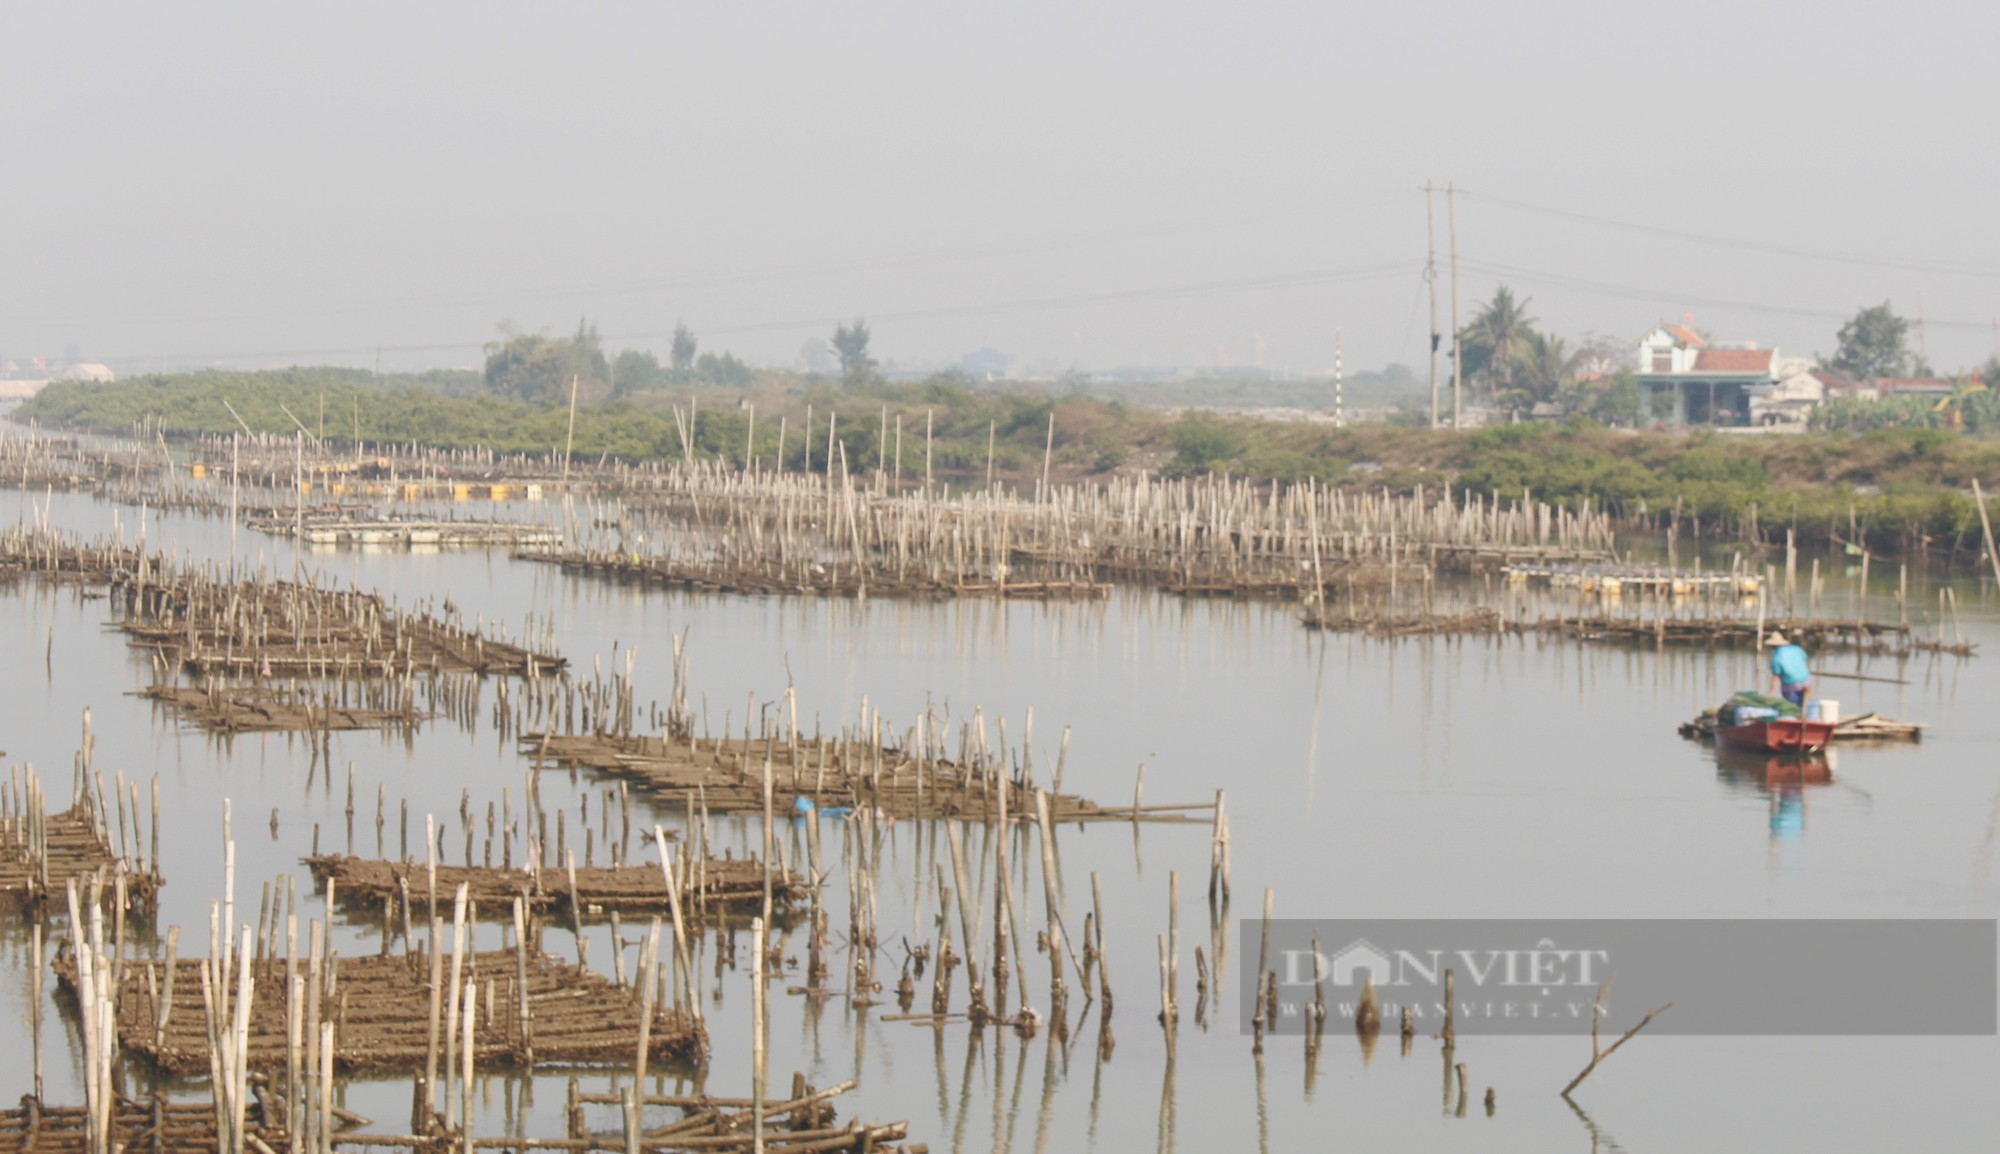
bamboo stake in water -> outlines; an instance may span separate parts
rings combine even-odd
[[[42,976],[44,958],[43,927],[37,919],[32,927],[31,1027],[33,1058],[33,1090],[36,1101],[40,1102],[43,1097],[43,1076],[41,1034]],[[178,926],[172,932],[177,935]],[[171,946],[168,954],[171,959]]]
[[[1218,893],[1223,904],[1228,902],[1230,894],[1229,863],[1229,836],[1226,812],[1226,791],[1218,790],[1216,795],[1211,854],[1211,874],[1208,895],[1211,906],[1217,905]]]
[[[302,1052],[303,1046],[303,1004],[305,997],[303,979],[295,974],[287,982],[287,1041],[286,1060],[287,1128],[295,1138],[299,1135],[303,1118]]]
[[[443,922],[434,905],[431,909],[429,941],[429,1026],[427,1034],[424,1093],[427,1115],[436,1113],[439,1104],[437,1084],[439,1055],[441,1047],[440,1032],[444,1025],[442,1017],[443,993]]]
[[[766,1002],[767,998],[765,964],[765,923],[761,917],[752,922],[753,961],[752,966],[752,1018],[753,1040],[752,1105],[753,1150],[758,1154],[764,1154],[765,1144]]]
[[[527,932],[524,899],[518,895],[514,899],[513,911],[516,951],[516,981],[518,989],[518,1026],[522,1049],[523,1066],[531,1072],[534,1065],[534,1054],[528,980]]]
[[[332,1154],[332,1115],[335,1027],[333,1021],[322,1021],[319,1033],[319,1060],[316,1129],[319,1154]]]
[[[475,1049],[474,1044],[477,997],[474,981],[468,978],[464,986],[462,1004],[460,1095],[459,1123],[462,1137],[462,1154],[473,1154],[474,1146],[473,1121],[473,1088],[475,1065]]]
[[[696,987],[680,893],[672,866],[668,844],[662,825],[656,824],[654,828],[656,842],[661,854],[661,869],[674,927],[676,955],[680,963],[679,967],[681,986],[677,991],[682,1007],[699,1022],[702,1018]]]

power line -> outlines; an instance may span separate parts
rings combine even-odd
[[[1404,262],[1345,268],[1326,268],[1260,276],[970,305],[943,306],[895,311],[858,311],[873,323],[921,321],[970,316],[994,316],[1111,304],[1141,303],[1379,279],[1407,274],[1411,268]],[[433,343],[220,353],[155,353],[120,355],[118,361],[210,362],[363,355],[375,350],[396,353],[448,352],[479,349],[484,345],[465,342]],[[824,327],[848,320],[850,312],[837,317],[829,316],[705,327],[702,334],[720,336]],[[672,335],[671,329],[602,333],[603,339],[623,341],[651,339]]]
[[[1058,249],[1065,250],[1201,233],[1301,215],[1323,215],[1331,205],[1324,197],[1220,214],[1178,217],[1110,229],[1082,229],[989,243],[889,255],[873,255],[782,264],[681,276],[655,276],[563,286],[383,299],[356,305],[229,314],[134,317],[106,320],[83,317],[0,321],[0,331],[60,327],[107,327],[327,318],[366,315],[412,308],[509,304],[526,301],[638,295],[647,293],[763,284],[781,281],[939,265]]]
[[[1748,312],[1818,319],[1848,320],[1852,314],[1818,309],[1753,302],[1613,283],[1490,262],[1468,261],[1466,267],[1493,276],[1598,295],[1680,306],[1693,304],[1708,307],[1734,309]],[[1990,322],[1926,320],[1927,325],[1969,330],[1988,330]]]
[[[1873,267],[2000,280],[2000,268],[1976,263],[1913,258],[1899,258],[1837,252],[1706,234],[1657,225],[1621,220],[1490,195],[1481,196],[1483,201],[1519,210],[1671,239],[1794,258]]]

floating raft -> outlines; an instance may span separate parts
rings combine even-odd
[[[832,1099],[856,1087],[854,1080],[817,1092],[795,1073],[789,1100],[765,1102],[761,1148],[772,1154],[824,1154],[865,1152],[921,1154],[925,1145],[899,1145],[908,1135],[908,1122],[838,1122]],[[424,1134],[337,1132],[329,1136],[332,1146],[425,1154],[460,1150],[469,1142],[475,1148],[506,1150],[550,1149],[621,1154],[629,1149],[623,1129],[592,1130],[590,1109],[617,1111],[623,1102],[613,1095],[583,1093],[571,1078],[561,1137],[479,1135],[445,1126],[441,1115],[432,1114]],[[753,1103],[750,1098],[701,1095],[643,1095],[641,1108],[673,1109],[681,1115],[676,1120],[640,1133],[637,1144],[650,1154],[746,1154],[759,1146]],[[170,1102],[158,1094],[147,1102],[115,1098],[109,1125],[112,1149],[136,1154],[217,1154],[216,1108],[209,1100]],[[25,1094],[16,1107],[0,1111],[0,1154],[88,1154],[87,1108],[51,1106]],[[248,1080],[255,1096],[245,1111],[245,1133],[252,1151],[288,1154],[295,1148],[289,1133],[265,1122],[266,1107],[283,1102],[266,1076],[252,1073]],[[368,1121],[339,1110],[335,1126],[368,1125]]]
[[[1663,566],[1603,564],[1508,564],[1500,570],[1509,580],[1518,584],[1577,589],[1612,596],[1628,593],[1677,596],[1696,594],[1754,597],[1762,581],[1754,574],[1680,569]]]
[[[107,907],[116,901],[116,878],[123,875],[127,914],[150,919],[157,909],[158,891],[164,880],[153,870],[138,869],[118,856],[90,808],[79,805],[44,818],[43,851],[38,859],[25,817],[12,816],[0,821],[0,901],[22,912],[39,913],[49,906],[64,907],[67,883],[75,879],[87,896],[92,879],[102,879],[103,900]]]
[[[1112,588],[1109,584],[1078,580],[1000,581],[986,576],[975,578],[930,577],[920,573],[900,572],[888,564],[875,564],[858,571],[850,565],[807,562],[756,567],[675,561],[668,558],[589,552],[522,551],[515,558],[557,565],[565,574],[693,592],[857,598],[942,599],[970,597],[1041,600],[1079,600],[1105,597]]]
[[[111,1148],[137,1154],[217,1154],[216,1109],[210,1101],[168,1102],[158,1096],[149,1101],[134,1101],[120,1096],[114,1100],[110,1122]],[[87,1154],[89,1147],[87,1107],[53,1107],[25,1094],[17,1106],[0,1112],[0,1154]],[[286,1154],[293,1145],[285,1131],[246,1121],[245,1134],[275,1154]],[[261,1113],[253,1106],[249,1113],[253,1117]]]
[[[1333,632],[1355,632],[1374,637],[1451,636],[1513,632],[1517,630],[1495,610],[1482,609],[1458,614],[1427,614],[1395,615],[1345,612],[1309,611],[1302,617],[1302,623],[1309,629]]]
[[[490,917],[510,917],[514,898],[523,898],[532,909],[588,918],[608,913],[664,913],[670,906],[661,869],[655,864],[618,867],[578,867],[573,875],[565,868],[504,869],[439,865],[436,869],[437,912],[447,915],[459,884],[467,886],[469,899]],[[406,900],[414,910],[430,911],[431,876],[426,864],[319,854],[302,859],[321,888],[332,879],[339,903],[394,908]],[[725,858],[676,867],[683,905],[691,912],[707,904],[733,905],[762,901],[763,869],[758,860]],[[807,886],[796,874],[780,870],[772,879],[774,907],[791,907],[808,896]]]
[[[974,769],[892,748],[824,739],[792,745],[781,741],[691,741],[678,737],[527,733],[521,737],[521,754],[535,758],[537,766],[583,767],[618,777],[657,794],[692,799],[698,795],[709,811],[719,813],[761,813],[763,808],[762,759],[772,758],[774,803],[779,814],[790,815],[802,808],[801,800],[821,810],[868,808],[893,819],[941,817],[985,821],[1036,821],[1036,790],[996,768]],[[1051,820],[1058,823],[1115,820],[1185,821],[1191,812],[1212,810],[1212,803],[1108,808],[1073,794],[1048,794]]]
[[[395,677],[414,671],[533,676],[562,670],[566,661],[558,655],[532,651],[426,615],[397,612],[373,595],[284,582],[219,583],[191,578],[175,578],[164,582],[135,580],[127,588],[133,614],[118,623],[133,646],[158,650],[194,673],[278,677]]]
[[[247,521],[251,528],[270,534],[299,537],[310,544],[408,548],[415,546],[459,547],[552,547],[560,544],[563,536],[559,530],[542,524],[472,520],[394,520],[341,517],[307,517],[301,522],[279,510]]]
[[[481,1005],[475,1029],[474,1056],[480,1067],[537,1065],[628,1064],[635,1059],[641,1021],[641,992],[596,973],[535,952],[527,958],[528,1037],[521,1037],[517,953],[510,949],[465,954],[464,973],[480,989]],[[323,1013],[335,1023],[335,1067],[346,1074],[421,1071],[428,1053],[429,958],[416,954],[335,958]],[[204,1016],[200,959],[178,959],[170,978],[156,963],[127,959],[118,1002],[117,1026],[121,1047],[176,1075],[205,1075],[210,1071],[208,1034]],[[285,959],[264,957],[251,963],[255,990],[249,1026],[249,1065],[257,1071],[283,1070],[287,1058],[287,988]],[[705,1048],[705,1031],[691,1016],[669,1007],[654,1007],[648,1055],[666,1062],[696,1062]],[[63,987],[74,992],[74,956],[65,951],[54,962]],[[165,1030],[159,1030],[161,1010],[172,996]],[[296,973],[307,973],[301,958]]]
[[[1567,617],[1551,618],[1520,627],[1584,640],[1666,645],[1700,645],[1726,647],[1756,647],[1761,637],[1780,632],[1810,650],[1845,649],[1876,653],[1934,652],[1971,657],[1977,647],[1973,644],[1920,639],[1906,626],[1862,621],[1804,620],[1767,620],[1760,631],[1757,621],[1728,617],[1652,617]]]
[[[157,684],[135,694],[180,712],[189,722],[207,730],[224,733],[303,730],[413,729],[425,715],[409,710],[379,710],[345,707],[328,702],[315,703],[308,698],[270,688],[250,686],[212,687],[208,689]]]
[[[1425,545],[1426,551],[1440,567],[1475,572],[1522,565],[1552,566],[1558,564],[1586,565],[1608,563],[1615,560],[1615,555],[1607,549],[1553,542],[1545,544],[1511,545],[1482,542],[1452,542]],[[1546,525],[1550,507],[1538,506]],[[1510,511],[1499,511],[1499,516],[1504,519]]]
[[[112,543],[77,544],[51,533],[17,528],[0,533],[0,565],[21,572],[31,572],[49,581],[108,585],[117,575],[137,569],[142,556],[138,550]]]
[[[1338,609],[1326,606],[1305,611],[1300,619],[1305,628],[1335,632],[1353,632],[1382,637],[1524,634],[1536,633],[1584,641],[1659,646],[1754,647],[1761,636],[1756,621],[1728,617],[1680,617],[1657,614],[1625,616],[1565,616],[1528,620],[1509,619],[1490,607],[1455,613],[1396,613]],[[1761,637],[1780,631],[1812,650],[1841,649],[1892,655],[1925,652],[1970,657],[1976,653],[1976,643],[1920,638],[1904,625],[1822,620],[1764,622]]]
[[[1299,577],[1243,577],[1162,581],[1155,586],[1163,593],[1193,598],[1229,598],[1249,600],[1296,600],[1312,596],[1315,592],[1314,582],[1309,574]],[[1363,578],[1354,580],[1354,586],[1380,587],[1388,585],[1387,568],[1383,566],[1378,573],[1372,570]],[[1420,564],[1408,566],[1408,578],[1421,583],[1429,571]],[[1333,591],[1338,577],[1329,573],[1316,592],[1324,597]]]
[[[887,1145],[907,1138],[908,1122],[835,1124],[836,1114],[830,1100],[857,1086],[854,1080],[817,1092],[795,1072],[788,1100],[766,1102],[761,1148],[773,1154],[803,1154],[838,1151],[925,1154],[927,1145]],[[642,1114],[647,1106],[680,1109],[683,1117],[661,1128],[645,1131],[638,1140],[646,1151],[751,1151],[755,1146],[754,1102],[748,1098],[719,1098],[706,1095],[640,1095],[637,1103]],[[621,1135],[594,1134],[587,1125],[585,1106],[623,1107],[619,1095],[581,1093],[572,1079],[565,1110],[571,1149],[624,1151]]]
[[[1924,727],[1922,723],[1883,718],[1873,712],[1842,720],[1834,726],[1832,741],[1850,743],[1877,742],[1920,742]],[[1681,724],[1679,733],[1690,740],[1714,741],[1717,718],[1716,710],[1705,710],[1702,714]]]

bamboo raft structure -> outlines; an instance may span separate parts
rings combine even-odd
[[[1928,653],[1970,658],[1976,654],[1976,643],[1921,636],[1907,625],[1833,619],[1758,620],[1727,616],[1676,616],[1664,613],[1629,616],[1589,615],[1549,615],[1536,618],[1509,618],[1493,607],[1462,610],[1397,612],[1388,608],[1322,605],[1309,607],[1300,615],[1301,624],[1310,630],[1356,633],[1374,637],[1545,635],[1589,642],[1661,647],[1753,648],[1776,630],[1812,649],[1837,649],[1877,655],[1900,656]]]
[[[625,780],[659,798],[700,798],[711,813],[761,813],[764,806],[763,760],[769,759],[774,807],[785,816],[809,810],[836,812],[864,809],[894,819],[947,818],[985,822],[1033,822],[1036,790],[1032,782],[991,761],[961,763],[942,759],[935,752],[852,740],[802,739],[795,745],[776,739],[683,739],[672,736],[528,733],[520,737],[520,751],[541,767],[580,767]],[[1055,822],[1128,821],[1185,821],[1210,804],[1107,807],[1073,794],[1052,794],[1049,799]]]
[[[1078,600],[1104,597],[1112,590],[1109,584],[1076,580],[1015,581],[981,579],[983,575],[929,576],[899,574],[878,563],[858,571],[802,558],[794,569],[783,571],[726,568],[719,563],[681,562],[659,556],[642,557],[600,552],[518,551],[517,559],[556,565],[565,574],[688,592],[734,594],[869,598],[945,599],[956,597],[991,597],[1036,600]]]
[[[816,1091],[795,1073],[789,1099],[758,1104],[751,1098],[706,1095],[646,1095],[635,1097],[633,1116],[646,1109],[677,1109],[682,1116],[660,1127],[598,1131],[589,1126],[589,1109],[596,1106],[626,1107],[625,1095],[584,1093],[572,1077],[564,1104],[562,1136],[498,1135],[481,1137],[432,1113],[422,1102],[421,1085],[413,1092],[427,1124],[421,1133],[399,1135],[349,1129],[367,1122],[341,1110],[340,1129],[324,1135],[330,1149],[425,1152],[471,1149],[527,1151],[542,1149],[619,1154],[635,1149],[662,1154],[701,1151],[711,1154],[746,1154],[758,1146],[772,1154],[923,1153],[925,1145],[898,1146],[908,1135],[908,1122],[838,1122],[833,1100],[855,1087],[855,1081]],[[110,1147],[132,1154],[224,1154],[213,1102],[173,1101],[158,1093],[143,1102],[119,1096],[109,1112],[107,1132]],[[88,1107],[53,1106],[28,1093],[13,1107],[0,1111],[0,1154],[93,1154]],[[255,1096],[245,1109],[244,1147],[255,1154],[290,1154],[296,1145],[284,1127],[286,1103],[270,1079],[255,1073],[246,1080]]]
[[[651,1000],[649,992],[531,950],[500,949],[444,959],[447,967],[460,962],[479,995],[474,1028],[474,1058],[481,1067],[609,1065],[633,1060],[644,1024],[650,1058],[681,1064],[697,1061],[705,1048],[705,1031],[694,1017]],[[333,1067],[347,1074],[419,1071],[435,1053],[426,1017],[416,1010],[430,1000],[431,960],[423,951],[412,954],[328,959],[320,1014],[334,1025]],[[203,959],[181,958],[168,965],[126,958],[116,1004],[119,1045],[173,1075],[205,1074],[210,1070],[209,1040],[201,1009]],[[259,957],[248,962],[256,992],[250,1008],[247,1049],[249,1068],[266,1072],[285,1070],[288,1044],[288,961],[282,957]],[[66,950],[55,959],[55,973],[65,989],[74,989],[77,969]],[[307,972],[302,958],[291,973]]]
[[[107,541],[77,542],[45,529],[14,526],[0,532],[0,569],[9,569],[18,574],[30,574],[52,581],[108,586],[121,574],[136,571],[141,555],[138,549]]]
[[[583,1093],[572,1079],[565,1105],[568,1142],[539,1144],[558,1148],[624,1150],[632,1148],[593,1134],[587,1125],[586,1106],[599,1105],[618,1107],[629,1119],[650,1107],[679,1108],[684,1117],[663,1127],[641,1131],[635,1138],[638,1149],[661,1151],[746,1151],[751,1148],[760,1116],[764,1127],[761,1148],[774,1154],[814,1154],[821,1151],[876,1151],[927,1154],[927,1145],[896,1146],[908,1135],[908,1123],[862,1123],[854,1120],[839,1126],[830,1101],[859,1084],[851,1080],[825,1090],[814,1090],[800,1073],[794,1073],[787,1100],[761,1103],[751,1098],[719,1098],[706,1095],[646,1095],[627,1090],[617,1095]]]
[[[1395,638],[1421,636],[1495,635],[1520,631],[1495,609],[1478,609],[1460,613],[1432,614],[1395,614],[1383,612],[1359,612],[1321,607],[1306,611],[1300,619],[1306,628],[1317,631],[1359,633],[1378,638]]]
[[[24,434],[0,437],[0,488],[15,488],[27,491],[95,491],[118,463],[107,454],[81,452],[75,438],[46,435],[32,431]]]
[[[135,1154],[221,1154],[215,1105],[200,1101],[172,1102],[160,1094],[142,1102],[119,1096],[109,1113],[108,1135],[112,1148]],[[17,1106],[0,1111],[0,1154],[94,1154],[88,1106],[48,1106],[32,1094],[23,1094]],[[256,1154],[289,1154],[294,1144],[282,1127],[264,1125],[261,1120],[248,1128]]]
[[[1045,478],[1026,496],[989,483],[984,489],[936,484],[927,464],[921,485],[880,454],[871,473],[850,468],[834,414],[827,414],[828,452],[817,469],[740,468],[687,455],[681,461],[577,463],[555,457],[378,445],[337,452],[301,436],[199,439],[193,464],[181,467],[162,444],[130,447],[131,473],[163,486],[158,503],[186,507],[238,508],[237,489],[246,485],[263,497],[252,524],[268,530],[339,541],[417,543],[471,532],[484,522],[422,521],[346,504],[306,510],[306,493],[420,503],[478,488],[498,499],[554,482],[585,495],[588,515],[579,520],[565,507],[567,545],[556,547],[534,526],[535,553],[577,575],[720,592],[927,598],[976,596],[1042,599],[1100,598],[1113,583],[1141,584],[1187,596],[1315,600],[1337,585],[1393,584],[1438,571],[1476,572],[1510,564],[1596,564],[1616,558],[1612,519],[1592,502],[1572,510],[1530,497],[1418,488],[1413,492],[1259,483],[1220,475],[1167,479],[1144,475],[1059,485]]]
[[[315,584],[265,579],[232,580],[210,567],[179,565],[165,555],[109,542],[77,542],[47,530],[18,528],[0,532],[0,564],[44,578],[107,588],[123,615],[116,623],[136,647],[153,649],[192,673],[335,678],[405,677],[415,672],[497,674],[530,677],[559,672],[567,665],[545,630],[539,644],[487,636],[483,620],[467,625],[447,603],[442,617],[427,609],[400,610],[373,593],[323,588]]]
[[[1664,565],[1551,565],[1509,564],[1502,571],[1509,580],[1520,584],[1574,589],[1615,597],[1627,593],[1660,596],[1704,595],[1742,597],[1754,596],[1761,587],[1761,579],[1752,572],[1688,570]]]
[[[427,864],[326,854],[303,858],[321,889],[331,880],[342,903],[394,911],[405,904],[416,913],[444,912],[461,884],[480,909],[504,919],[517,896],[533,911],[556,913],[574,922],[612,912],[654,914],[666,912],[670,905],[660,864],[567,869],[533,864],[514,869],[436,865],[434,879]],[[753,858],[714,858],[677,868],[682,906],[692,912],[713,905],[746,908],[762,899],[765,876],[764,864]],[[788,870],[771,871],[773,906],[782,916],[807,896],[806,881]]]
[[[412,731],[425,716],[410,706],[388,709],[370,709],[344,705],[329,695],[310,695],[295,687],[281,688],[253,685],[219,686],[211,679],[201,688],[154,683],[136,695],[176,711],[197,727],[220,733],[386,729]]]
[[[405,548],[426,546],[449,547],[552,547],[561,543],[561,530],[542,524],[485,520],[445,520],[397,515],[368,517],[323,514],[297,517],[281,509],[267,509],[244,519],[247,527],[266,534],[295,537],[314,545],[388,546]]]
[[[1512,562],[1587,563],[1611,560],[1614,540],[1606,513],[1588,505],[1576,511],[1525,499],[1511,504],[1482,494],[1357,492],[1314,485],[1260,485],[1220,476],[1171,480],[1143,477],[1075,485],[1039,485],[1031,499],[1000,491],[904,486],[879,471],[870,484],[839,467],[829,475],[738,470],[705,463],[626,471],[615,484],[599,478],[596,494],[617,499],[571,531],[568,547],[543,557],[578,575],[736,592],[796,592],[882,596],[1079,596],[1111,583],[1137,583],[1191,596],[1307,598],[1341,584],[1393,584],[1441,570],[1477,571]]]
[[[991,740],[983,709],[959,722],[956,755],[947,742],[953,719],[930,709],[902,731],[863,697],[860,718],[831,735],[801,730],[795,694],[759,707],[754,694],[744,703],[741,725],[724,716],[725,735],[708,735],[705,703],[700,734],[688,698],[688,659],[684,636],[673,636],[672,693],[664,711],[654,702],[642,716],[628,674],[541,680],[511,703],[504,697],[494,706],[502,734],[514,733],[520,754],[532,759],[535,774],[551,768],[590,769],[665,798],[701,804],[704,813],[762,813],[767,782],[774,809],[788,816],[813,811],[869,813],[892,819],[942,817],[988,822],[1031,820],[1036,796],[1034,718],[1029,710],[1017,746],[1010,746],[1005,719],[997,721],[998,741]],[[1061,790],[1069,739],[1066,727],[1054,758],[1046,791],[1058,821],[1184,821],[1213,804],[1143,805],[1143,767],[1132,807],[1107,807]]]
[[[100,901],[109,904],[115,916],[151,919],[157,910],[158,891],[164,880],[158,869],[158,781],[153,779],[151,858],[141,852],[138,783],[117,775],[111,787],[117,798],[115,804],[105,802],[103,776],[78,765],[75,801],[64,811],[49,814],[45,794],[32,766],[14,767],[7,782],[0,789],[0,903],[42,921],[58,909],[67,884],[96,882]]]
[[[1905,655],[1922,651],[1964,657],[1974,656],[1976,644],[1918,637],[1907,625],[1874,622],[1813,619],[1757,621],[1731,617],[1680,618],[1656,615],[1642,618],[1606,617],[1546,618],[1530,626],[1534,631],[1582,640],[1632,644],[1675,645],[1699,645],[1714,648],[1754,648],[1769,634],[1778,630],[1811,650],[1840,649],[1874,654]]]
[[[127,616],[118,623],[134,646],[156,650],[193,674],[246,674],[265,677],[295,675],[335,678],[406,675],[413,670],[530,676],[559,670],[567,663],[561,656],[486,637],[480,630],[418,612],[398,612],[373,594],[325,589],[310,584],[260,581],[225,582],[196,577],[146,583],[142,575],[128,587]]]

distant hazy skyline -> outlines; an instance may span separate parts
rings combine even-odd
[[[789,364],[839,319],[867,317],[880,359],[941,364],[985,346],[1052,369],[1247,363],[1323,372],[1340,329],[1348,367],[1425,366],[1425,180],[1457,182],[1462,315],[1506,282],[1550,332],[1634,339],[1661,319],[1799,354],[1832,353],[1841,320],[1887,298],[1940,371],[1980,362],[2000,343],[2000,228],[1991,205],[2000,166],[1992,72],[2000,9],[1980,3],[1602,5],[1016,4],[986,8],[858,3],[13,6],[5,17],[6,93],[0,107],[0,357],[61,356],[67,346],[122,367],[328,362],[406,368],[475,364],[499,322],[563,333],[588,316],[611,344],[664,350],[676,321],[755,364]],[[1448,331],[1445,197],[1436,197],[1441,320]]]

